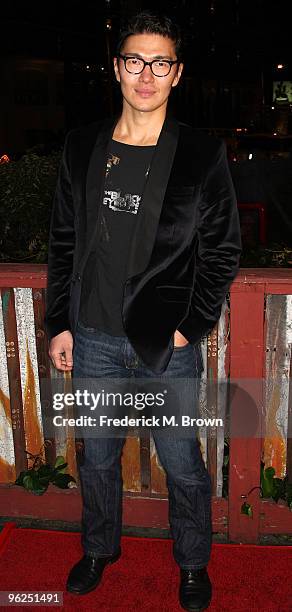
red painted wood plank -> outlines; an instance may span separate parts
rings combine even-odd
[[[264,283],[268,282],[275,283],[283,283],[283,282],[288,284],[292,283],[292,268],[241,268],[238,273],[232,284],[232,289],[236,284],[241,284],[245,282],[255,282]]]
[[[229,481],[229,538],[233,541],[256,543],[258,538],[259,526],[260,503],[259,490],[255,489],[245,501],[242,496],[247,493],[254,487],[259,485],[260,481],[261,438],[245,437],[234,437],[230,436]],[[242,379],[261,379],[263,375],[264,325],[264,284],[259,284],[256,292],[235,292],[230,294],[231,314],[231,335],[230,352],[231,356],[230,381],[234,380],[236,384]],[[240,421],[243,415],[235,409],[238,405],[238,396],[235,392],[230,408],[230,421],[231,431],[240,431]],[[241,506],[244,501],[251,503],[253,510],[253,519],[241,513]],[[254,384],[254,391],[257,396],[252,398],[257,406],[262,404],[261,386]]]
[[[47,273],[47,264],[27,263],[0,263],[0,276],[11,275],[30,276],[28,275],[35,276]]]
[[[281,294],[288,295],[292,294],[292,284],[283,282],[284,283],[276,283],[278,282],[273,283],[269,281],[265,283],[265,293],[269,295],[270,294]]]
[[[42,288],[46,287],[47,281],[47,264],[12,264],[0,263],[0,287],[34,287]]]
[[[0,263],[0,286],[37,287],[46,287],[47,277],[47,264],[42,264]],[[232,284],[230,291],[236,290],[237,285],[241,285],[247,282],[252,283],[258,283],[285,284],[290,288],[292,285],[292,268],[241,268],[238,273]]]
[[[53,520],[60,520],[70,522],[81,522],[82,507],[80,489],[62,490],[50,485],[44,496],[36,496],[15,485],[0,485],[0,499],[1,515],[5,517]],[[168,500],[157,498],[144,498],[138,495],[123,495],[123,526],[168,528]],[[228,505],[226,499],[212,498],[212,515],[213,533],[226,533],[226,527],[228,511]]]
[[[286,503],[270,501],[271,500],[261,500],[260,505],[260,534],[292,534],[292,513],[289,509]]]
[[[239,294],[243,295],[248,294],[253,294],[262,293],[263,289],[264,286],[265,288],[265,282],[259,280],[258,282],[246,281],[244,283],[238,284],[232,287],[231,294]],[[291,283],[291,287],[292,289],[292,285]]]

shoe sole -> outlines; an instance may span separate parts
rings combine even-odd
[[[211,598],[206,604],[204,607],[188,607],[184,606],[180,601],[180,605],[183,609],[188,611],[189,612],[201,612],[207,609],[209,606],[211,602]]]
[[[100,583],[102,579],[103,573],[107,566],[107,565],[111,565],[118,561],[121,556],[121,550],[117,555],[110,560],[109,560],[105,566],[101,576],[97,579],[95,583],[90,586],[89,588],[81,590],[75,590],[70,588],[70,586],[66,585],[66,591],[72,594],[77,595],[84,595],[94,590]]]

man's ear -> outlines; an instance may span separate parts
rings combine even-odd
[[[119,58],[115,57],[113,59],[114,66],[114,70],[116,78],[117,81],[120,82],[120,75],[118,63],[118,59]]]
[[[184,65],[181,61],[178,65],[177,72],[172,83],[172,87],[175,87],[178,83],[181,77],[182,72],[184,67]]]

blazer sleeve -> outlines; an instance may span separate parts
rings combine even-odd
[[[69,315],[70,283],[73,269],[73,259],[75,243],[75,218],[71,185],[70,171],[68,162],[71,132],[69,132],[66,138],[59,170],[51,217],[49,237],[47,283],[45,324],[49,339],[66,330],[70,330]]]
[[[210,166],[203,184],[198,213],[198,242],[196,275],[189,313],[177,329],[192,343],[197,343],[205,336],[211,332],[220,317],[222,304],[239,268],[240,255],[242,248],[239,216],[236,197],[229,169],[225,143],[221,140],[214,159]]]

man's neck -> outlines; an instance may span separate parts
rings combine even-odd
[[[113,139],[126,144],[130,144],[138,146],[155,145],[158,139],[165,119],[166,111],[166,107],[162,109],[158,109],[152,113],[153,112],[143,112],[124,106],[123,109],[122,114],[115,128],[113,135]]]

